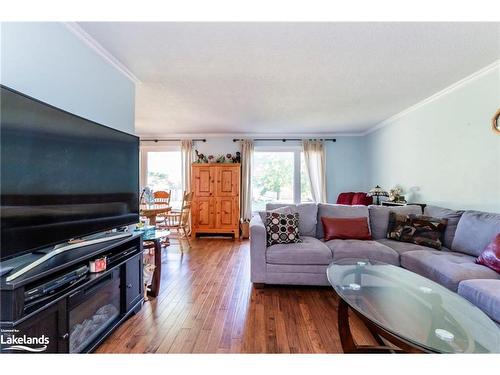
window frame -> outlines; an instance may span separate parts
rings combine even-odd
[[[180,145],[172,144],[163,144],[161,145],[140,145],[140,185],[141,191],[147,186],[148,164],[148,152],[171,152],[176,151],[180,152],[181,150]],[[179,166],[181,168],[183,167]]]
[[[256,144],[254,147],[254,153],[263,152],[293,152],[294,157],[293,176],[293,204],[301,204],[301,156],[303,149],[301,144],[291,144],[288,142],[281,142],[284,144],[272,144],[260,145]],[[252,210],[254,212],[253,207]]]

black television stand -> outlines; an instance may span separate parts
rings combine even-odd
[[[3,352],[84,353],[93,351],[111,332],[133,313],[140,310],[143,300],[143,269],[142,240],[140,234],[130,234],[126,237],[116,238],[109,241],[89,244],[57,254],[13,280],[8,281],[6,276],[1,277],[0,292],[0,327],[2,338],[0,349]],[[101,257],[107,255],[108,262],[107,269],[100,273],[89,273],[85,270],[90,260]],[[44,254],[29,254],[22,257],[34,259]]]
[[[114,232],[110,233],[101,233],[96,236],[88,237],[76,240],[73,240],[63,244],[57,245],[52,249],[48,249],[44,251],[37,252],[45,255],[27,264],[15,272],[6,277],[6,281],[8,282],[12,281],[59,254],[77,248],[110,241],[121,238],[129,237],[133,234],[126,232],[121,233]]]

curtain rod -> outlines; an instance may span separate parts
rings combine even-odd
[[[182,140],[180,139],[140,139],[141,142],[156,142],[154,143],[161,142],[165,142],[176,141],[178,142]],[[193,142],[206,142],[206,139],[192,139]]]
[[[252,139],[255,141],[280,141],[284,142],[291,141],[301,141],[304,139],[296,138],[291,138],[275,139],[259,138],[257,139]],[[336,142],[336,139],[334,138],[327,138],[321,139],[322,138],[316,140],[326,141],[329,141]],[[233,142],[236,142],[244,140],[245,139],[239,139],[235,138],[234,140],[233,138]]]

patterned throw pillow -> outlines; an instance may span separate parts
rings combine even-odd
[[[411,214],[409,215],[399,215],[394,212],[390,212],[389,217],[389,223],[388,227],[387,238],[398,241],[412,243],[437,249],[441,249],[442,244],[441,239],[447,224],[448,219],[440,219],[427,216]]]
[[[299,223],[299,213],[288,213],[266,212],[266,219],[267,246],[278,244],[299,243],[303,241],[300,238],[298,223]]]

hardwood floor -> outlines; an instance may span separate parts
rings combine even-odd
[[[98,353],[342,353],[337,327],[337,299],[332,289],[328,287],[265,286],[262,290],[254,288],[250,281],[250,271],[249,242],[226,239],[197,239],[192,241],[191,250],[184,244],[184,255],[179,250],[179,242],[173,238],[172,245],[163,250],[161,291],[158,297],[145,303],[140,312],[130,318],[111,335],[98,349]],[[365,327],[357,319],[352,319],[351,326],[359,344],[375,344]]]

